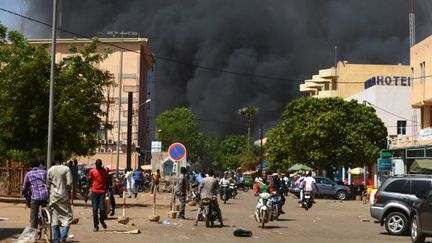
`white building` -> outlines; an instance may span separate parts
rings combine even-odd
[[[408,142],[413,140],[414,137],[420,129],[420,110],[412,108],[410,98],[410,86],[391,86],[375,85],[345,99],[350,100],[354,99],[363,104],[373,107],[376,111],[377,115],[384,123],[387,129],[391,144]]]

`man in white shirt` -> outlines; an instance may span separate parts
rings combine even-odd
[[[316,185],[316,180],[311,176],[311,172],[308,172],[305,179],[303,180],[302,185],[303,191],[311,191],[312,193],[312,197],[314,201],[315,196],[315,192],[319,193],[318,189]]]

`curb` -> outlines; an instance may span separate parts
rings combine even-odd
[[[16,204],[21,203],[25,204],[26,203],[25,198],[13,197],[0,197],[0,202],[7,203],[14,203]]]

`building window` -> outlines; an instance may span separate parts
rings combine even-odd
[[[405,135],[406,133],[406,126],[407,122],[405,121],[400,121],[402,120],[398,121],[397,122],[397,134],[400,135]]]

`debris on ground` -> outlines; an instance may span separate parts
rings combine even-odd
[[[117,222],[120,224],[124,224],[124,225],[128,224],[129,220],[129,218],[124,216],[123,216],[119,218],[118,218]]]
[[[121,234],[139,234],[142,232],[138,229],[133,229],[135,230],[127,230],[129,231],[122,230],[106,231],[104,231],[108,233]]]
[[[234,236],[241,237],[252,237],[252,232],[248,230],[240,229],[238,229],[234,231],[233,234]]]

